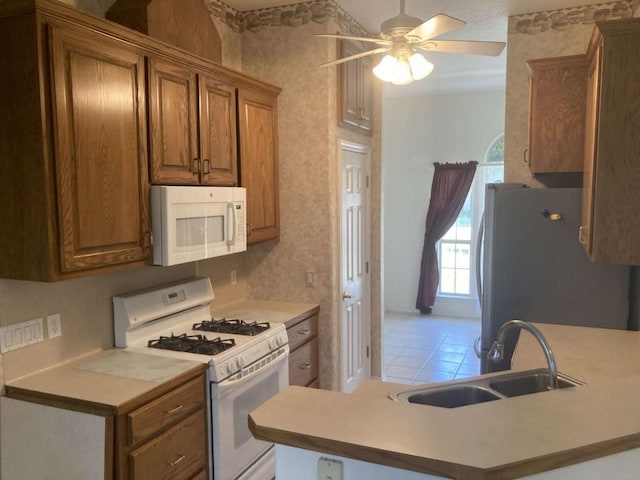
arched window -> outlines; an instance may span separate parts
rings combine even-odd
[[[464,205],[455,223],[437,244],[438,261],[440,270],[439,295],[462,297],[477,297],[474,279],[475,261],[476,239],[484,204],[485,184],[490,183],[500,183],[504,181],[504,134],[500,134],[490,145],[483,160],[478,166],[475,178]]]

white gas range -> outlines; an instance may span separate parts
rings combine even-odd
[[[254,439],[248,429],[248,413],[288,386],[288,347],[286,329],[282,323],[270,323],[232,318],[212,318],[210,309],[214,294],[208,278],[198,278],[113,298],[114,306],[114,327],[116,346],[142,353],[208,363],[210,427],[210,458],[214,480],[272,480],[275,471],[272,445]]]

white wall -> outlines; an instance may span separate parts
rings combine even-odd
[[[423,241],[424,227],[433,174],[433,162],[461,162],[473,160],[482,161],[489,146],[504,129],[504,114],[505,108],[504,91],[391,98],[386,95],[383,101],[382,151],[383,177],[384,259],[385,310],[415,312],[415,306]]]

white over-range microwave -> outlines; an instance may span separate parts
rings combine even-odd
[[[167,266],[241,252],[247,250],[245,222],[246,200],[246,189],[239,187],[170,186],[151,186],[152,214],[152,228],[153,264]]]

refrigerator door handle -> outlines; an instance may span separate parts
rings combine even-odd
[[[484,234],[485,215],[485,211],[483,211],[480,222],[478,231],[476,249],[476,262],[475,266],[476,274],[476,282],[479,304],[481,308],[483,301],[482,296],[482,291],[483,287],[482,282],[481,259],[482,249],[482,245]],[[481,358],[481,346],[482,336],[480,335],[475,340],[473,345],[475,354],[479,358]]]
[[[476,283],[479,303],[482,308],[482,293],[483,287],[482,282],[481,261],[482,245],[484,234],[485,212],[483,211],[479,226],[477,239],[476,250],[476,263],[475,268],[476,272]]]

